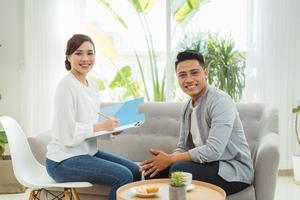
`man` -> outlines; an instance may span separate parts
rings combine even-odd
[[[184,106],[182,112],[179,141],[176,149],[172,154],[168,154],[162,151],[151,149],[150,152],[153,157],[142,162],[141,169],[146,177],[157,178],[168,177],[171,172],[176,171],[185,171],[193,174],[193,179],[208,182],[219,186],[224,189],[228,195],[238,192],[249,186],[252,181],[254,172],[250,152],[236,107],[230,96],[218,89],[207,84],[208,69],[205,66],[204,60],[202,55],[194,51],[186,50],[178,54],[175,68],[179,84],[181,88],[190,98]]]

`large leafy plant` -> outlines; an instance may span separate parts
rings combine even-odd
[[[161,78],[159,76],[158,66],[156,56],[155,48],[154,46],[150,28],[148,24],[147,14],[151,8],[155,0],[127,0],[130,4],[138,14],[139,21],[141,25],[143,30],[143,34],[147,45],[147,52],[149,60],[150,65],[151,77],[150,76],[152,87],[151,85],[153,97],[150,97],[149,92],[149,86],[146,82],[146,75],[139,56],[137,51],[133,50],[136,59],[139,72],[142,81],[146,99],[148,100],[161,101],[165,101],[165,83],[166,77],[165,70],[163,70],[163,74]],[[188,21],[195,12],[204,2],[204,0],[172,0],[171,3],[173,17],[177,25]],[[131,79],[123,73],[122,69],[117,71],[117,75],[113,81],[110,85],[111,88],[119,87],[123,87],[127,89],[126,95],[130,95],[133,96],[137,95],[137,91],[138,87],[134,86],[132,87],[128,84],[126,84],[126,79],[130,79],[129,81],[132,82],[132,77]],[[126,22],[113,8],[109,0],[97,0],[98,3],[103,6],[120,25],[126,30],[130,29],[129,28]]]
[[[209,72],[208,79],[208,83],[213,85],[228,93],[237,103],[242,96],[243,90],[245,86],[245,75],[244,71],[245,67],[245,59],[241,52],[236,49],[234,41],[229,37],[223,37],[218,34],[191,33],[190,33],[185,35],[179,46],[179,50],[184,50],[188,49],[197,51],[203,54],[207,68],[208,67]]]

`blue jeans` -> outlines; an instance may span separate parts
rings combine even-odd
[[[116,200],[116,192],[118,188],[130,182],[137,181],[141,179],[141,174],[139,171],[139,166],[133,162],[124,158],[100,150],[93,156],[89,155],[85,155],[75,156],[60,162],[55,162],[49,159],[46,160],[46,166],[48,174],[57,182],[77,182],[84,181],[96,184],[111,186],[111,190],[109,194],[109,200]]]

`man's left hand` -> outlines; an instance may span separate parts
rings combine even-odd
[[[171,165],[172,163],[172,155],[166,153],[162,151],[158,150],[151,149],[149,152],[153,155],[154,155],[154,157],[150,159],[148,159],[144,161],[140,164],[141,168],[141,170],[144,174],[145,176],[150,175],[151,179],[153,177],[159,172],[165,169]]]

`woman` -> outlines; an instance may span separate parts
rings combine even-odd
[[[102,122],[96,122],[99,106],[97,85],[87,78],[88,72],[92,69],[95,59],[95,49],[94,44],[90,37],[82,34],[76,34],[71,37],[67,44],[65,65],[67,70],[71,72],[60,81],[56,91],[52,129],[52,138],[47,147],[47,154],[46,167],[49,174],[56,182],[70,182],[83,181],[111,186],[111,190],[109,194],[109,200],[116,200],[116,190],[121,186],[130,182],[139,180],[141,176],[138,165],[126,159],[97,149],[97,142],[95,137],[90,138],[96,132],[113,130],[118,123],[116,119],[110,118]]]

